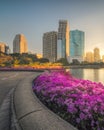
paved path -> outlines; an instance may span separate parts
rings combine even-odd
[[[10,110],[14,108],[11,107],[13,107],[12,100],[12,93],[17,85],[27,76],[28,76],[34,73],[35,76],[35,72],[0,72],[0,130],[21,130],[20,129],[18,125],[18,122],[17,122],[15,117],[13,117],[14,115],[13,116],[13,111]],[[17,124],[17,128],[15,129],[15,126],[14,128],[13,123]]]
[[[40,102],[31,90],[32,84],[33,79],[41,73],[33,72],[1,72],[0,70],[0,130],[77,130],[73,126],[68,123],[52,112]],[[21,128],[20,126],[21,124]]]
[[[0,71],[0,107],[1,105],[3,101],[3,100],[11,89],[17,86],[21,80],[22,80],[27,76],[31,75],[31,73],[34,73],[35,75],[35,72],[20,72],[22,71],[18,72],[8,72],[4,71],[6,72],[2,71],[4,72]]]

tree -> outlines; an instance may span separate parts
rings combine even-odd
[[[23,58],[23,57],[19,60],[19,64],[20,64],[24,65],[23,64],[27,65],[31,63],[32,62],[31,58],[26,58],[28,57]]]
[[[13,61],[7,61],[3,63],[5,66],[10,67],[13,65]]]
[[[69,64],[69,63],[66,58],[61,58],[55,63],[62,63],[64,66],[68,66]]]
[[[41,58],[37,60],[41,63],[45,63],[49,62],[49,60],[45,58]]]

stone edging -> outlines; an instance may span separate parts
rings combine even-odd
[[[62,119],[51,111],[39,101],[39,100],[35,95],[32,90],[32,81],[41,73],[36,72],[35,76],[34,74],[29,77],[27,77],[22,81],[20,83],[17,87],[14,92],[14,108],[16,115],[18,121],[22,130],[78,130],[71,125]]]

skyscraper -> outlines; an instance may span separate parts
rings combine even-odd
[[[100,52],[99,48],[94,48],[94,62],[99,62],[100,60]]]
[[[57,32],[54,31],[50,32],[44,33],[43,38],[43,57],[49,59],[49,61],[54,62],[56,61],[57,55]]]
[[[83,60],[84,53],[85,39],[85,35],[83,31],[77,30],[72,30],[74,31],[70,31],[70,51],[69,49],[70,53],[70,57],[81,59]]]
[[[27,51],[27,42],[25,36],[22,34],[17,34],[14,39],[13,42],[13,53],[27,53],[28,49]]]
[[[67,58],[69,55],[69,25],[67,20],[59,20],[58,35],[57,50],[57,59],[63,58]]]

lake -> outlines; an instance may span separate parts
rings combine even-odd
[[[104,85],[104,68],[100,69],[67,69],[68,72],[69,70],[71,74],[75,77],[81,79],[85,79],[97,82],[102,82]]]

